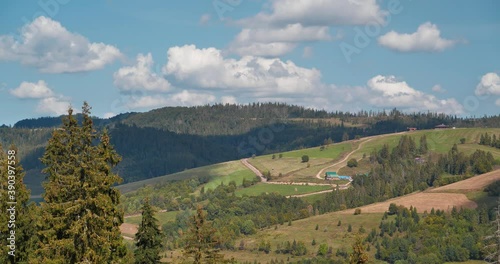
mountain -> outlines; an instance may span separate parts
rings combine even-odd
[[[112,143],[123,158],[116,170],[123,178],[125,183],[156,177],[206,165],[258,155],[311,147],[320,145],[329,138],[336,142],[351,138],[403,131],[409,127],[430,128],[443,123],[450,126],[465,127],[487,126],[492,127],[500,127],[500,117],[464,118],[433,113],[419,113],[405,114],[395,109],[388,112],[361,111],[357,113],[341,112],[331,112],[278,103],[255,103],[246,105],[210,105],[191,107],[166,107],[143,113],[125,113],[109,119],[93,118],[98,131],[107,127],[110,133]],[[53,130],[61,124],[62,116],[21,120],[12,127],[0,126],[0,143],[5,146],[14,143],[19,147],[21,160],[27,173],[25,180],[34,195],[40,194],[43,177],[40,172],[43,167],[39,160],[44,151],[44,147]]]

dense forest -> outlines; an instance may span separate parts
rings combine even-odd
[[[123,157],[123,161],[113,170],[121,175],[126,183],[169,174],[196,167],[257,155],[280,152],[321,145],[325,139],[329,138],[336,142],[354,138],[403,131],[410,127],[422,129],[430,128],[443,123],[450,126],[463,127],[500,127],[500,116],[476,118],[465,118],[433,113],[404,113],[394,109],[390,111],[331,112],[278,103],[255,103],[246,105],[223,105],[219,104],[193,107],[167,107],[144,113],[128,113],[119,115],[109,119],[91,118],[97,130],[108,129],[112,143]],[[61,117],[56,117],[21,120],[12,127],[0,126],[0,143],[4,145],[17,144],[26,172],[26,182],[36,195],[41,193],[41,183],[44,177],[40,172],[43,166],[39,160],[45,150],[46,142],[56,128],[61,125]],[[75,119],[81,123],[83,115],[75,113]]]

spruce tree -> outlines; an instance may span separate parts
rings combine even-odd
[[[137,232],[135,236],[137,242],[136,245],[137,249],[134,251],[135,259],[135,263],[139,264],[160,263],[160,254],[162,247],[162,235],[160,230],[158,227],[158,222],[154,215],[155,211],[151,206],[148,199],[146,199],[143,206],[142,211],[142,220]]]
[[[29,202],[30,195],[30,191],[23,182],[25,174],[19,158],[20,154],[16,146],[12,145],[7,150],[3,150],[0,144],[0,205],[2,212],[0,215],[0,223],[2,223],[0,227],[0,263],[27,263],[29,256],[35,248],[35,223],[36,213],[34,213],[35,205]],[[11,241],[16,243],[9,247]]]
[[[192,216],[189,222],[189,225],[185,239],[184,257],[193,263],[197,264],[202,263],[211,263],[215,264],[224,262],[224,256],[219,253],[219,249],[218,247],[220,243],[215,235],[215,230],[206,219],[206,213],[204,213],[201,206],[197,206],[196,214]]]
[[[43,224],[42,229],[39,233],[40,241],[36,262],[65,263],[120,263],[122,258],[126,253],[119,228],[123,221],[123,212],[119,207],[120,192],[112,186],[121,181],[120,177],[111,171],[121,159],[110,144],[109,137],[106,131],[99,138],[93,127],[93,123],[90,114],[90,106],[85,102],[82,108],[83,121],[81,127],[73,115],[73,110],[69,109],[68,116],[64,118],[62,127],[54,131],[41,160],[46,167],[43,171],[46,175],[44,201],[41,205]]]

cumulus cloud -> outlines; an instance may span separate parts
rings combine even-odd
[[[500,76],[496,73],[492,72],[484,75],[481,79],[480,83],[476,86],[475,93],[475,94],[479,96],[484,95],[500,95]]]
[[[245,28],[237,35],[229,47],[229,51],[241,55],[268,56],[280,56],[289,52],[294,49],[297,43],[305,41],[321,41],[330,40],[331,38],[328,27],[324,26],[313,26],[305,27],[298,23],[287,25],[281,28]]]
[[[129,101],[125,105],[130,109],[148,109],[167,106],[179,106],[177,105],[188,106],[202,105],[215,102],[216,98],[214,95],[207,93],[200,93],[184,90],[180,92],[173,94],[169,96],[149,96],[151,95],[143,96],[132,96]]]
[[[241,56],[250,55],[255,56],[274,57],[278,57],[288,53],[292,51],[297,45],[293,43],[275,42],[270,43],[232,43],[227,51],[237,54]]]
[[[88,39],[81,35],[70,32],[58,22],[44,16],[40,16],[31,23],[23,26],[21,30],[20,39],[16,40],[13,36],[5,35],[0,35],[0,61],[17,61],[24,65],[34,67],[45,73],[65,73],[91,71],[103,68],[107,64],[111,63],[122,56],[121,52],[116,47],[102,43],[91,43]]]
[[[289,60],[285,62],[278,59],[269,59],[251,56],[245,56],[238,60],[229,58],[224,58],[220,50],[214,48],[198,49],[193,44],[180,47],[173,47],[168,50],[168,63],[163,69],[166,74],[175,76],[177,80],[199,88],[214,89],[238,90],[240,92],[263,96],[267,94],[293,94],[300,93],[304,94],[312,92],[316,84],[320,83],[321,74],[318,70],[299,67]]]
[[[40,80],[36,83],[28,82],[22,82],[17,88],[10,90],[10,93],[14,96],[18,98],[25,99],[37,99],[50,97],[54,96],[54,92],[48,87],[46,82],[44,80]]]
[[[237,104],[237,99],[233,96],[222,96],[221,99],[221,103],[224,104]]]
[[[160,75],[151,71],[154,64],[152,56],[149,52],[147,55],[140,54],[137,56],[136,63],[134,66],[123,67],[114,73],[114,85],[119,88],[122,92],[139,91],[153,91],[164,92],[171,89],[171,84]]]
[[[327,25],[359,25],[374,22],[382,23],[388,12],[381,10],[376,0],[323,0],[319,1],[303,0],[273,0],[270,8],[270,12],[266,11],[261,12],[253,17],[241,20],[240,23],[244,25],[251,25],[263,27],[269,25],[284,25],[296,23],[299,21],[304,25],[308,26]]]
[[[67,98],[60,96],[56,96],[58,97],[52,97],[44,98],[40,100],[37,106],[36,111],[40,113],[49,114],[61,115],[67,113],[68,110],[70,106],[70,100]]]
[[[174,102],[179,103],[186,106],[201,105],[202,105],[215,102],[216,98],[215,96],[207,93],[198,93],[192,92],[185,90],[181,92],[173,95],[171,98]]]
[[[395,76],[385,76],[377,75],[368,81],[367,85],[371,93],[367,101],[372,105],[380,107],[395,107],[405,109],[412,111],[432,111],[451,114],[459,114],[463,113],[463,106],[453,98],[447,99],[439,99],[432,95],[421,92],[411,87],[404,81],[397,80]]]
[[[458,41],[445,39],[440,36],[441,32],[436,25],[429,22],[426,22],[418,27],[417,32],[409,34],[403,33],[398,33],[394,31],[391,31],[383,35],[378,38],[378,43],[383,46],[396,51],[403,52],[435,52],[442,51],[455,45]]]
[[[335,0],[312,1],[308,0],[272,0],[270,10],[261,12],[252,17],[239,20],[235,23],[243,28],[229,46],[228,51],[242,56],[248,55],[274,57],[283,55],[293,50],[300,42],[323,41],[328,41],[336,39],[330,35],[330,26],[337,25],[358,25],[372,23],[383,23],[387,12],[382,11],[375,0]]]

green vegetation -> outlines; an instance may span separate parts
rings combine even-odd
[[[142,211],[142,220],[139,226],[138,231],[135,235],[136,243],[136,248],[134,252],[135,264],[155,263],[159,263],[160,259],[159,255],[162,249],[162,242],[164,239],[158,225],[158,220],[154,217],[155,211],[151,206],[148,199],[146,199],[143,206]]]
[[[245,195],[254,196],[259,195],[263,193],[274,193],[279,194],[284,196],[295,195],[310,193],[326,190],[332,189],[332,186],[324,186],[302,185],[296,185],[274,184],[257,184],[248,188],[240,189],[235,192],[237,196],[241,196]]]
[[[118,208],[120,192],[111,186],[121,181],[120,177],[112,172],[111,168],[116,166],[121,158],[113,149],[106,131],[99,137],[93,128],[93,124],[90,118],[90,108],[85,102],[82,108],[83,121],[81,127],[72,115],[72,108],[68,113],[68,117],[64,119],[62,129],[56,130],[49,142],[42,161],[46,167],[43,171],[47,176],[47,181],[44,185],[45,190],[44,201],[40,206],[41,214],[40,227],[38,234],[39,241],[34,260],[38,263],[44,263],[50,260],[53,263],[76,262],[89,262],[98,263],[117,262],[125,256],[127,251],[122,239],[119,228],[122,223],[123,211]],[[98,139],[98,145],[93,144]]]

